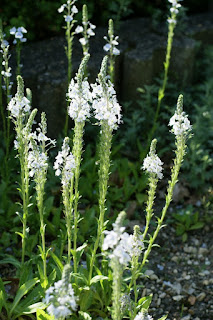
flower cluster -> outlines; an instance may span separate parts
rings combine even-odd
[[[141,252],[143,247],[143,243],[142,239],[137,239],[135,242],[135,237],[123,231],[126,229],[120,225],[119,220],[119,216],[116,221],[113,225],[113,230],[109,231],[104,231],[104,232],[106,236],[103,243],[102,248],[105,251],[109,249],[109,248],[112,249],[112,253],[109,255],[110,259],[116,258],[119,260],[120,264],[125,266],[126,265],[130,262],[132,256],[135,254],[138,256]]]
[[[80,25],[76,27],[75,32],[77,34],[82,34],[82,36],[79,40],[83,48],[83,52],[85,56],[88,52],[88,40],[90,37],[95,35],[94,29],[97,27],[89,21],[84,21],[82,22],[83,26],[80,26]]]
[[[42,129],[42,124],[39,124],[39,126],[36,130],[36,131],[30,134],[29,137],[30,138],[28,160],[28,168],[30,169],[29,174],[30,178],[36,176],[41,178],[43,176],[43,172],[47,170],[48,166],[48,158],[45,149],[51,146],[55,146],[55,140],[53,140],[49,138],[42,132],[41,127]]]
[[[118,38],[120,37],[116,36],[112,40],[107,38],[107,36],[104,36],[104,38],[108,43],[104,45],[103,49],[105,50],[103,51],[110,52],[110,51],[113,53],[111,54],[116,56],[120,54],[120,50],[115,47],[119,44],[118,42]]]
[[[30,177],[34,177],[37,173],[37,175],[43,171],[47,169],[48,165],[47,161],[48,159],[47,155],[43,152],[39,151],[39,148],[34,148],[33,150],[29,151],[28,158],[28,168],[30,169],[29,174]]]
[[[13,44],[16,44],[18,40],[19,41],[22,42],[26,42],[27,40],[24,36],[25,33],[26,35],[27,31],[24,27],[17,27],[19,28],[14,27],[10,29],[10,34],[13,35],[14,35],[15,39],[14,38]]]
[[[162,171],[163,169],[162,167],[163,163],[160,159],[156,154],[152,154],[154,155],[148,155],[144,160],[142,169],[150,173],[154,173],[159,179],[162,179],[163,177]]]
[[[116,129],[119,123],[120,125],[121,121],[121,107],[117,101],[116,94],[112,83],[108,80],[104,79],[104,85],[98,83],[99,79],[95,84],[92,85],[92,92],[93,102],[92,106],[94,111],[95,117],[95,118],[101,122],[106,120],[108,124],[112,129]]]
[[[138,313],[134,319],[135,320],[153,320],[153,319],[144,308],[142,311]]]
[[[69,22],[68,23],[73,21],[73,18],[76,13],[78,13],[78,9],[77,8],[74,4],[77,0],[67,0],[67,3],[66,4],[62,4],[58,10],[59,14],[60,13],[64,12],[65,9],[67,9],[67,13],[68,14],[64,15],[65,22]]]
[[[170,16],[167,20],[169,24],[174,24],[175,26],[176,22],[176,15],[178,14],[179,10],[179,8],[182,6],[177,2],[182,0],[168,0],[172,5],[170,9],[171,14],[171,18]]]
[[[119,44],[118,41],[119,36],[114,36],[114,30],[113,21],[111,18],[109,21],[108,35],[109,37],[108,39],[107,36],[104,36],[104,38],[107,42],[107,44],[103,46],[104,51],[109,52],[111,56],[116,56],[120,54],[120,50],[119,50],[115,47]]]
[[[163,168],[162,167],[163,163],[157,155],[156,152],[156,146],[157,140],[153,138],[150,148],[149,156],[148,154],[143,163],[142,169],[146,171],[151,174],[154,174],[155,177],[162,180],[163,176],[162,172]]]
[[[77,306],[76,302],[76,298],[74,294],[74,291],[71,284],[65,284],[63,280],[60,280],[53,285],[55,286],[53,286],[48,289],[47,289],[45,297],[43,301],[45,304],[49,304],[47,308],[47,312],[51,315],[58,319],[61,317],[65,317],[69,316],[76,310]]]
[[[54,169],[56,170],[55,175],[56,173],[56,176],[62,175],[62,184],[63,186],[67,186],[69,183],[73,175],[73,171],[75,168],[75,160],[71,152],[70,151],[69,142],[69,138],[66,137],[63,142],[62,149],[62,151],[59,151],[58,155],[56,156],[56,160],[54,164]]]
[[[26,113],[28,113],[30,110],[31,109],[30,102],[26,97],[22,97],[21,100],[18,94],[16,94],[10,101],[8,105],[8,109],[11,113],[11,115],[12,117],[17,119],[20,116],[24,117]]]
[[[78,81],[75,82],[73,78],[70,83],[67,96],[70,100],[70,104],[68,108],[68,113],[70,117],[78,122],[81,122],[86,120],[90,115],[90,105],[92,97],[89,84],[87,80],[83,80],[81,84],[79,85]]]
[[[10,90],[12,86],[12,82],[9,81],[9,77],[10,78],[12,74],[11,71],[11,67],[9,67],[9,61],[10,57],[9,52],[9,43],[4,39],[4,35],[1,31],[0,38],[0,47],[1,45],[0,53],[2,53],[2,63],[3,69],[1,72],[2,75],[4,80],[4,85],[1,87],[5,90]]]
[[[190,130],[191,132],[192,127],[190,124],[190,122],[187,115],[183,112],[180,113],[176,112],[175,113],[172,117],[169,122],[169,126],[173,127],[172,128],[171,132],[175,134],[177,136],[184,134],[187,134]]]

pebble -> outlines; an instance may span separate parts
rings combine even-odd
[[[191,315],[188,315],[183,317],[179,320],[190,320],[191,319]]]
[[[154,274],[154,271],[149,269],[147,269],[144,274],[145,275],[150,277],[150,276]]]
[[[166,293],[164,292],[162,292],[159,296],[159,298],[163,299],[164,298],[166,297]]]
[[[202,301],[203,301],[206,296],[206,293],[202,292],[197,296],[197,300],[201,302]]]
[[[203,247],[200,247],[198,250],[198,255],[207,255],[208,253],[208,249]]]
[[[179,261],[179,257],[177,256],[173,256],[171,259],[171,261],[178,262]]]
[[[181,295],[177,295],[172,297],[174,299],[172,300],[179,301],[180,301],[185,297]]]
[[[185,250],[183,251],[187,253],[196,254],[197,253],[197,249],[195,247],[189,246],[185,245],[187,246],[184,246],[183,250]]]

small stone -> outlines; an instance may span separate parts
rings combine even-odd
[[[197,300],[201,302],[202,301],[205,299],[206,295],[206,293],[202,292],[197,296]]]
[[[179,257],[177,256],[173,256],[171,259],[171,261],[178,262],[179,261]]]
[[[187,253],[196,254],[197,253],[197,249],[195,247],[189,246],[185,245],[187,246],[184,246],[183,250],[185,250],[183,251]]]
[[[196,301],[196,297],[195,296],[191,296],[188,298],[188,302],[192,305],[194,305]]]
[[[150,277],[150,280],[158,280],[158,276],[155,274],[151,274],[153,275],[150,275],[149,279]]]
[[[159,296],[159,298],[163,299],[164,298],[166,297],[166,293],[164,292],[162,292]]]
[[[208,253],[208,249],[203,247],[200,247],[198,250],[198,254],[204,256],[202,255],[207,255]]]
[[[180,301],[185,297],[181,295],[177,295],[172,297],[174,299],[172,300],[179,301]]]
[[[149,269],[147,269],[144,274],[145,275],[151,277],[149,276],[154,274],[154,271]]]
[[[179,320],[190,320],[191,319],[191,315],[188,315],[183,317]]]
[[[160,306],[161,304],[161,299],[159,297],[157,301],[157,306]]]

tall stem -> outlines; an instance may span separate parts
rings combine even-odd
[[[75,132],[73,142],[73,156],[74,154],[76,164],[74,178],[74,187],[75,191],[74,202],[74,228],[73,249],[73,253],[74,271],[76,274],[78,265],[77,260],[77,244],[78,224],[78,219],[79,217],[78,212],[79,192],[79,184],[80,170],[81,158],[83,143],[83,138],[82,140],[83,134],[83,130],[85,123],[86,122],[77,122],[76,120],[74,131]]]
[[[104,121],[101,127],[100,146],[100,157],[99,180],[99,215],[97,235],[93,250],[90,264],[89,281],[90,282],[92,275],[95,259],[96,253],[99,246],[99,245],[102,246],[104,235],[103,233],[104,229],[104,224],[105,206],[107,190],[109,174],[110,160],[111,145],[112,137],[112,128],[105,122]]]
[[[163,98],[164,98],[166,86],[167,84],[168,74],[170,63],[171,53],[173,40],[174,34],[175,24],[169,24],[169,28],[167,41],[166,58],[164,64],[164,76],[162,86],[159,90],[158,93],[158,101],[156,111],[155,113],[153,125],[150,131],[148,138],[147,147],[145,152],[143,153],[146,154],[149,147],[151,141],[157,128],[157,123],[160,111],[161,103]]]

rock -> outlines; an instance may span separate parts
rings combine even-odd
[[[213,44],[213,16],[212,12],[210,13],[204,13],[190,16],[188,20],[188,25],[186,29],[186,34],[196,40],[200,41],[204,44]]]
[[[202,301],[205,299],[206,295],[206,293],[202,292],[197,296],[197,300],[201,302]]]
[[[185,245],[183,249],[184,251],[184,252],[188,253],[195,254],[197,253],[197,249],[196,248],[191,246]]]
[[[194,305],[196,301],[196,297],[195,296],[191,296],[188,298],[188,302],[192,305]]]
[[[179,320],[190,320],[191,319],[191,315],[188,315],[183,317]]]
[[[149,269],[147,269],[144,273],[144,275],[149,277],[154,274],[154,271]]]
[[[207,248],[201,247],[198,249],[198,254],[202,256],[205,255],[207,255],[209,251],[208,250]]]
[[[174,298],[172,299],[176,301],[180,301],[185,297],[183,295],[178,295],[171,297]]]

